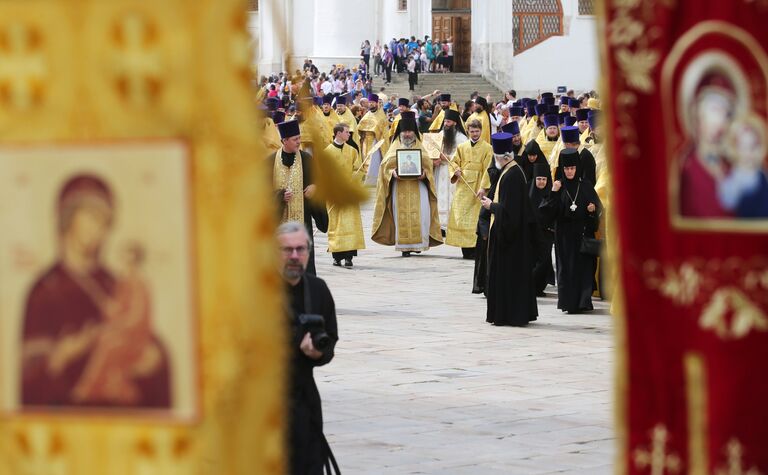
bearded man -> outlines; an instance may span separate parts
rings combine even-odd
[[[383,245],[394,245],[396,250],[402,252],[402,257],[409,257],[414,252],[419,253],[442,243],[434,183],[433,164],[422,146],[415,118],[406,116],[399,121],[397,132],[397,136],[382,162],[378,180],[377,197],[374,214],[372,240]],[[401,177],[398,173],[398,153],[407,150],[420,152],[422,173],[417,177]]]

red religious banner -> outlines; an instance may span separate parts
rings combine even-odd
[[[768,474],[768,173],[766,125],[768,105],[768,0],[606,0],[603,4],[601,37],[604,61],[605,121],[609,134],[613,194],[611,216],[620,285],[617,298],[618,363],[617,368],[619,456],[617,474]]]

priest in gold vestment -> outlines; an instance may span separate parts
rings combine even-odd
[[[297,115],[299,123],[301,135],[301,149],[311,154],[314,146],[318,146],[322,150],[330,144],[332,136],[332,132],[320,109],[312,102],[312,98],[303,98],[298,101],[298,106]],[[314,144],[313,139],[316,135],[321,140],[320,144]]]
[[[334,95],[328,94],[322,98],[321,114],[322,114],[321,118],[323,118],[325,122],[325,131],[331,134],[334,127],[338,124],[340,120],[336,112],[333,108],[332,105],[334,99]],[[330,136],[328,140],[331,140]]]
[[[475,99],[475,112],[468,117],[467,122],[471,122],[473,120],[479,120],[483,128],[481,138],[489,144],[491,144],[491,137],[492,133],[490,115],[488,103],[486,99],[480,96]]]
[[[347,105],[347,96],[341,95],[336,98],[336,112],[340,123],[344,123],[348,125],[350,129],[350,135],[351,141],[358,145],[359,148],[360,143],[358,131],[358,125],[357,121]]]
[[[302,138],[298,121],[293,120],[281,123],[277,125],[281,138],[282,146],[280,150],[270,155],[267,160],[267,165],[271,167],[272,181],[279,212],[279,219],[280,223],[291,221],[303,222],[307,229],[308,235],[313,236],[313,219],[319,230],[323,232],[327,231],[327,214],[324,206],[320,207],[309,201],[314,196],[316,188],[311,171],[311,164],[312,156],[300,148]],[[316,275],[316,271],[314,255],[314,247],[311,247],[307,272]]]
[[[441,108],[439,112],[434,118],[429,128],[429,132],[438,132],[442,129],[445,116],[445,111],[449,109],[459,112],[459,109],[457,105],[451,101],[451,94],[447,93],[442,93],[439,97],[439,104]]]
[[[377,196],[374,214],[372,240],[383,245],[394,245],[396,250],[402,252],[403,257],[408,257],[413,252],[427,251],[430,247],[442,244],[437,205],[437,198],[434,187],[433,165],[422,146],[416,121],[409,118],[401,119],[399,126],[401,132],[387,153],[381,165],[377,190]],[[412,178],[400,177],[397,172],[398,150],[421,150],[421,176]]]
[[[456,168],[452,161],[456,155],[458,146],[469,140],[458,112],[448,108],[445,114],[442,132],[442,152],[444,156],[433,161],[433,172],[435,179],[435,189],[438,200],[438,208],[440,224],[443,231],[447,230],[451,205],[456,189],[456,183],[451,178]]]
[[[380,148],[373,153],[371,151],[376,143],[387,137],[389,124],[386,116],[383,111],[379,106],[379,97],[375,94],[370,94],[368,98],[369,104],[369,109],[357,126],[360,137],[359,143],[361,155],[363,162],[363,173],[366,177],[366,185],[373,185],[377,183],[382,158],[387,152],[389,148],[389,143],[385,139]]]
[[[353,204],[340,207],[333,205],[328,207],[328,251],[332,253],[334,266],[341,266],[343,259],[345,267],[353,267],[353,257],[357,255],[357,251],[365,248],[363,229],[359,204]],[[355,179],[355,175],[359,175],[362,162],[357,146],[349,143],[350,135],[350,127],[345,123],[339,123],[333,128],[334,136],[332,143],[326,148],[326,152],[337,160],[342,169]]]
[[[536,138],[536,140],[544,155],[550,162],[550,166],[552,162],[550,159],[552,153],[560,138],[560,133],[559,120],[557,114],[546,114],[543,121],[544,129],[540,132]]]
[[[477,227],[481,204],[477,195],[485,195],[481,191],[486,170],[493,164],[493,149],[491,145],[481,139],[482,131],[482,124],[476,120],[467,122],[469,140],[459,145],[454,160],[457,167],[451,179],[457,186],[451,206],[445,244],[462,248],[462,254],[465,259],[473,259],[477,243]]]

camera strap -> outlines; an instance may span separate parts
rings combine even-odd
[[[309,314],[313,313],[312,308],[312,302],[309,287],[309,281],[305,274],[302,278],[304,298],[304,313]]]
[[[332,474],[342,475],[334,455],[321,428],[317,428],[322,439],[323,449],[325,454],[324,459],[324,467],[327,475],[334,475]],[[302,276],[303,289],[304,295],[304,305],[305,303],[304,313],[309,314],[313,313],[312,310],[312,302],[309,287],[309,280],[306,276]],[[331,471],[331,466],[334,470],[333,474]]]

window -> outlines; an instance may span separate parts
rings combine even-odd
[[[594,0],[578,0],[578,11],[579,15],[595,15],[594,8]]]
[[[408,0],[398,0],[398,11],[402,11],[401,12],[409,10],[408,9]]]
[[[259,10],[259,0],[248,0],[248,10],[254,12],[258,12]]]
[[[553,36],[562,36],[563,32],[562,25],[563,14],[560,0],[513,0],[513,38],[514,54],[518,54]]]

